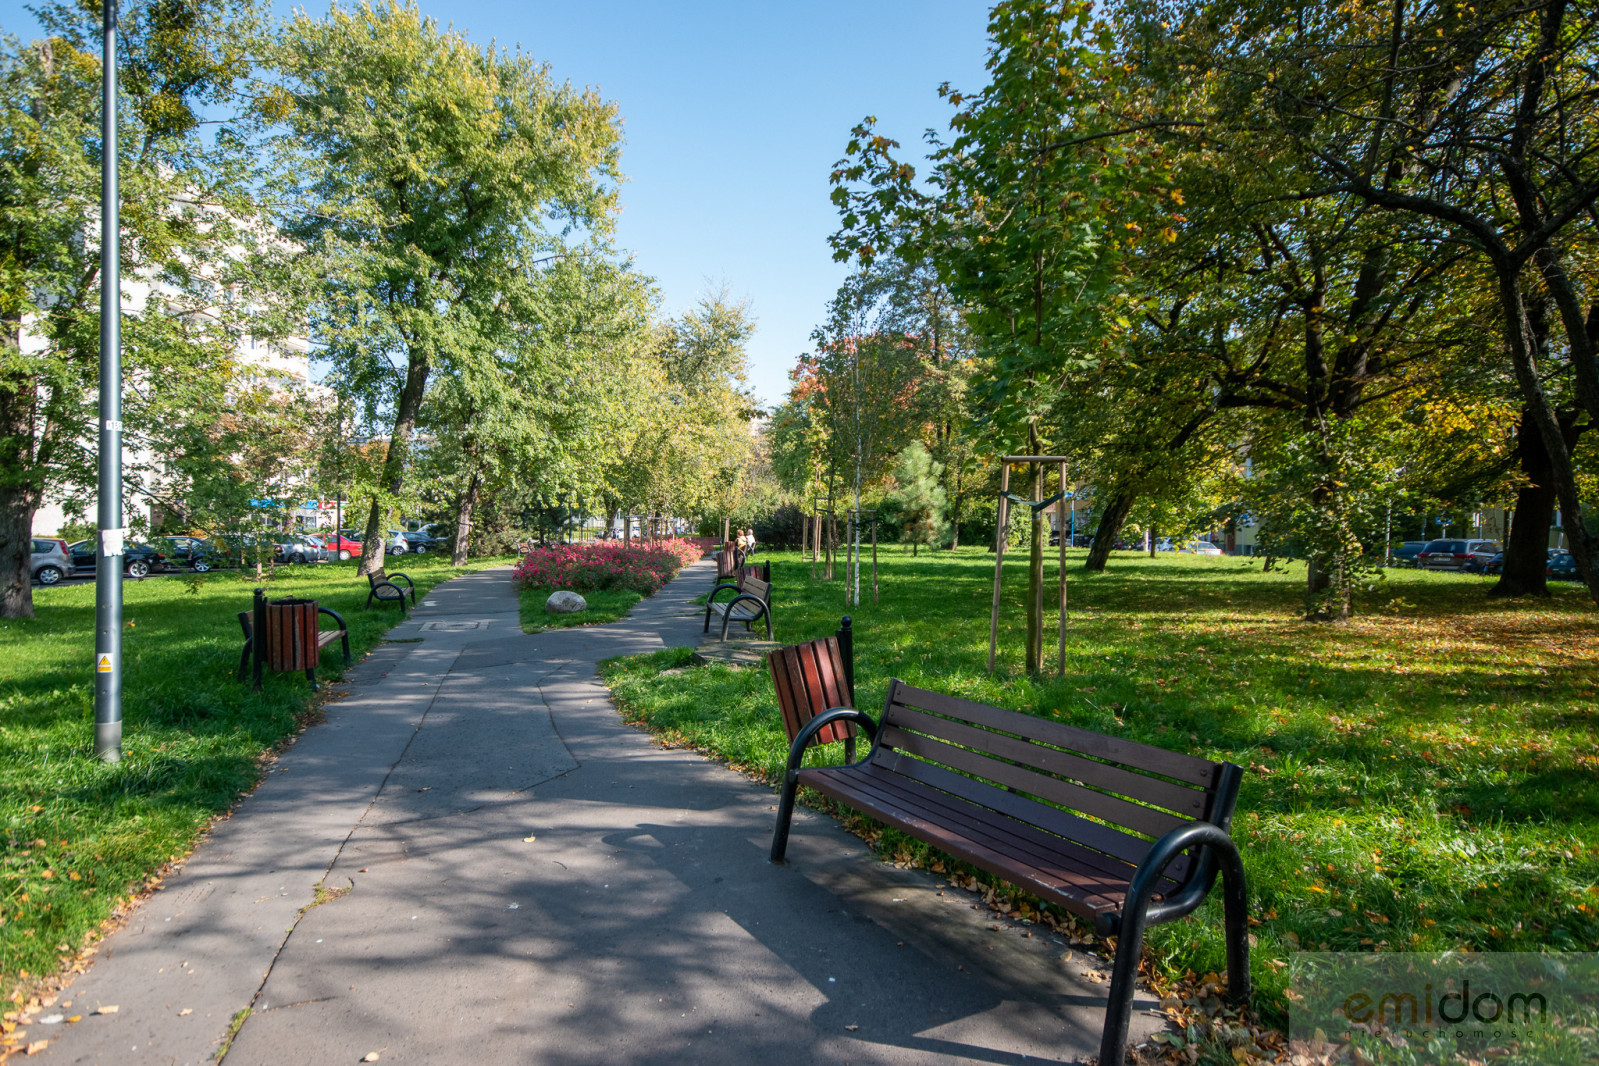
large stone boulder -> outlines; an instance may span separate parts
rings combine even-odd
[[[556,613],[572,613],[584,611],[587,607],[586,601],[581,595],[569,590],[558,590],[550,595],[546,603],[546,611]]]

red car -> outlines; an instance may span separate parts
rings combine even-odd
[[[329,557],[341,560],[347,560],[361,555],[361,543],[339,534],[320,534],[315,538],[329,551]]]

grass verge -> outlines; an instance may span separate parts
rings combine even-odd
[[[519,593],[520,616],[523,632],[531,633],[574,626],[609,623],[619,620],[644,597],[639,592],[624,590],[598,590],[580,593],[588,605],[585,611],[562,614],[545,611],[545,604],[551,594],[558,590],[553,586],[531,586],[522,588]]]
[[[775,637],[787,643],[826,635],[845,611],[855,617],[858,703],[876,713],[890,678],[1246,767],[1234,832],[1246,859],[1257,942],[1252,969],[1267,1017],[1282,1020],[1287,956],[1294,950],[1596,950],[1599,938],[1599,619],[1577,586],[1558,586],[1549,600],[1517,603],[1487,600],[1491,578],[1394,570],[1350,625],[1309,624],[1298,618],[1305,570],[1265,573],[1250,559],[1118,554],[1105,575],[1069,569],[1071,611],[1064,677],[1054,676],[1054,617],[1045,613],[1050,674],[1029,676],[1020,668],[1026,559],[1007,562],[998,671],[985,671],[993,556],[978,548],[915,558],[893,546],[881,549],[881,603],[845,609],[841,582],[813,581],[797,554],[772,554]],[[625,713],[670,739],[714,754],[746,772],[775,782],[786,757],[786,743],[766,672],[715,665],[664,674],[689,662],[686,650],[676,649],[604,663],[603,672]],[[1149,952],[1158,972],[1223,970],[1219,892],[1193,917],[1150,931]],[[869,833],[888,859],[940,863],[939,856],[896,832]]]
[[[254,575],[220,570],[207,575],[162,577],[125,583],[122,761],[109,765],[93,758],[94,587],[86,585],[35,590],[36,618],[0,621],[0,838],[6,845],[0,872],[0,987],[10,999],[70,962],[123,901],[154,883],[164,865],[187,854],[209,822],[258,781],[263,760],[315,713],[303,676],[269,674],[260,694],[233,680],[243,640],[235,614],[250,606]],[[280,568],[263,583],[271,597],[311,597],[345,617],[356,658],[376,645],[400,617],[394,609],[363,610],[368,587],[351,562]],[[404,560],[420,595],[450,577],[507,560],[478,560],[459,570],[437,555]],[[337,678],[344,668],[335,648],[324,655],[318,677]]]

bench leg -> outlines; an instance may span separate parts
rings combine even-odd
[[[347,630],[341,630],[340,633],[344,663],[346,667],[351,666],[351,657]]]
[[[772,864],[781,865],[786,864],[786,848],[797,791],[797,773],[791,771],[786,774],[782,790],[769,860]]]
[[[246,639],[241,652],[241,657],[236,676],[236,681],[242,684],[245,680],[250,656],[252,649],[252,639]]]
[[[762,617],[765,624],[766,638],[769,643],[772,639],[772,625],[769,611],[763,611]]]
[[[315,667],[304,670],[311,689],[313,692],[318,690],[318,684],[315,677]]]
[[[723,615],[720,638],[724,643],[727,639],[727,634],[731,618],[730,613]]]
[[[703,629],[702,632],[708,634],[710,621],[712,612],[710,604],[708,602],[706,609]]]

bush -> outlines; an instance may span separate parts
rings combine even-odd
[[[786,503],[770,513],[756,518],[753,523],[753,528],[758,544],[772,548],[796,549],[800,546],[805,535],[804,526],[807,517],[798,506]]]
[[[603,590],[628,590],[647,596],[653,594],[684,567],[702,556],[703,548],[681,540],[672,539],[646,543],[627,544],[611,541],[582,545],[562,545],[530,551],[515,569],[513,578],[519,587],[531,586],[564,588],[580,592]]]

